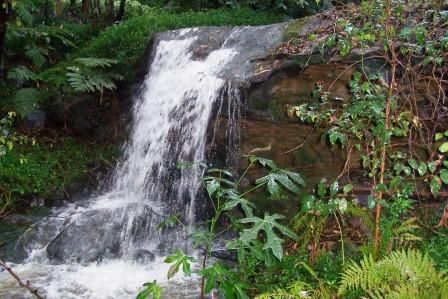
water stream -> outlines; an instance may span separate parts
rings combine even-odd
[[[176,248],[191,250],[188,236],[204,206],[200,196],[202,168],[195,164],[189,167],[177,167],[182,162],[206,162],[207,147],[214,142],[214,134],[209,133],[216,129],[216,117],[220,115],[226,118],[228,139],[226,151],[231,152],[238,151],[238,119],[240,112],[240,93],[234,78],[241,80],[253,67],[250,60],[271,49],[278,41],[272,35],[279,35],[280,26],[275,26],[212,29],[219,38],[209,36],[207,45],[204,40],[204,31],[198,28],[178,30],[160,35],[153,50],[151,66],[136,97],[132,112],[133,120],[128,143],[124,146],[124,156],[118,164],[106,189],[101,196],[90,198],[56,209],[25,233],[19,243],[27,249],[28,257],[23,263],[11,265],[24,280],[30,279],[34,286],[44,289],[48,299],[85,299],[134,298],[143,282],[156,280],[165,286],[165,298],[197,298],[199,284],[195,276],[188,278],[180,276],[168,283],[166,276],[169,266],[163,263],[163,257]],[[4,272],[0,272],[0,298],[33,298],[25,289],[18,288],[16,282]],[[177,215],[185,225],[170,229],[160,230],[156,227],[167,217]],[[235,162],[229,155],[224,162],[229,165]],[[262,34],[263,38],[255,39]]]

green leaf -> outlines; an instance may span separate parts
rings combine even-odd
[[[442,133],[436,133],[435,136],[435,141],[438,141],[442,139],[443,137],[444,139],[444,134]]]
[[[430,187],[431,193],[435,196],[437,196],[441,188],[441,180],[438,176],[434,176],[431,181],[430,183]]]
[[[446,169],[442,169],[439,174],[441,179],[444,184],[448,184],[448,170]]]
[[[253,208],[256,208],[255,204],[251,202],[246,199],[241,197],[236,193],[234,191],[230,191],[225,196],[227,200],[224,205],[223,208],[225,210],[231,210],[237,206],[238,205],[240,205],[244,212],[247,218],[248,217],[252,217],[253,215]]]
[[[432,173],[434,173],[436,169],[436,163],[433,161],[427,163],[429,171]]]
[[[195,258],[185,255],[182,251],[178,250],[175,253],[167,257],[164,262],[167,263],[174,263],[169,269],[168,273],[167,274],[168,279],[171,279],[179,270],[181,265],[183,271],[185,275],[190,276],[191,274],[191,268],[190,263],[195,260],[193,259]]]
[[[374,196],[370,195],[369,194],[367,198],[368,204],[369,209],[371,209],[375,208],[376,204],[376,200]]]
[[[266,239],[263,248],[265,250],[270,250],[278,260],[281,260],[283,256],[283,251],[282,244],[284,240],[278,236],[274,229],[278,231],[283,235],[291,238],[297,241],[297,235],[293,231],[286,227],[276,221],[285,217],[278,214],[270,215],[266,213],[264,216],[264,219],[257,217],[251,217],[240,220],[241,223],[252,223],[253,225],[251,228],[245,229],[242,231],[240,238],[243,242],[247,243],[258,238],[259,233],[263,231],[265,235]]]
[[[210,178],[212,179],[206,181],[205,186],[206,184],[206,189],[210,197],[212,197],[215,193],[220,187],[220,184],[218,180],[214,178]]]
[[[419,164],[417,169],[420,176],[423,176],[427,171],[427,167],[426,163],[422,162],[419,163],[421,164]]]
[[[440,144],[439,150],[441,153],[445,153],[448,152],[448,142],[444,142],[441,146]]]
[[[144,289],[137,295],[136,299],[147,299],[151,294],[152,298],[153,299],[161,299],[161,296],[162,292],[161,288],[154,279],[154,282],[149,282],[144,284]]]
[[[263,177],[256,180],[254,184],[260,185],[265,184],[267,185],[267,189],[271,196],[276,199],[280,198],[281,192],[280,185],[292,192],[296,194],[300,192],[297,181],[304,185],[304,182],[300,176],[296,176],[296,174],[292,172],[277,169],[275,172],[272,172]]]
[[[324,179],[322,179],[320,183],[319,183],[317,187],[318,187],[317,192],[318,196],[322,198],[323,197],[326,195],[327,191],[326,184],[325,186],[326,180]]]
[[[332,197],[336,195],[339,190],[339,185],[338,181],[335,181],[331,184],[330,189],[330,196],[332,196]]]
[[[347,194],[353,190],[353,185],[351,184],[346,184],[345,186],[344,184],[343,190],[343,194],[347,195]]]
[[[247,158],[248,158],[250,163],[258,163],[264,167],[265,167],[271,170],[277,170],[278,168],[277,166],[272,160],[264,158],[251,155],[247,155],[249,156],[243,156]]]
[[[414,159],[410,159],[409,161],[408,159],[408,164],[414,169],[416,170],[418,168],[418,164],[416,160]]]

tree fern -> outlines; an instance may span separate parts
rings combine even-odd
[[[448,278],[436,270],[431,259],[427,256],[416,250],[409,250],[407,251],[395,251],[390,254],[379,261],[375,261],[372,256],[365,256],[358,265],[354,262],[347,266],[343,274],[338,293],[341,295],[345,294],[348,290],[362,290],[371,298],[429,298],[433,299],[440,298],[448,298]]]

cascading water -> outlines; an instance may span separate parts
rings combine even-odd
[[[269,27],[219,28],[206,29],[217,34],[220,38],[209,38],[204,46],[204,31],[198,28],[173,31],[159,36],[153,55],[152,63],[133,108],[133,123],[128,143],[125,147],[122,162],[118,164],[109,188],[102,196],[68,205],[54,211],[23,236],[21,242],[29,250],[29,257],[25,262],[14,267],[21,277],[29,280],[46,291],[48,298],[86,299],[117,298],[133,298],[142,284],[155,279],[165,284],[168,266],[162,263],[162,256],[179,247],[188,248],[187,235],[193,228],[197,212],[203,203],[198,201],[201,184],[200,179],[203,169],[194,164],[190,167],[176,167],[180,162],[202,162],[206,160],[207,144],[213,143],[214,135],[207,141],[209,125],[217,127],[211,116],[218,114],[227,118],[228,152],[237,150],[236,134],[239,130],[237,123],[240,112],[238,84],[229,82],[242,79],[252,66],[250,60],[274,47],[279,40],[266,34],[280,36],[281,25],[274,25]],[[0,273],[0,298],[33,298],[26,291],[15,287],[15,282],[5,273]],[[189,298],[182,290],[190,290],[191,298],[196,298],[198,285],[187,279],[177,281],[166,298]],[[187,228],[177,228],[160,232],[156,228],[167,216],[179,215]],[[255,33],[263,34],[264,38],[257,39]]]

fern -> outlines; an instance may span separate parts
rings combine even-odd
[[[18,114],[22,117],[24,117],[30,112],[37,108],[42,96],[38,89],[32,88],[24,88],[17,91],[13,100],[13,104]]]
[[[21,22],[27,25],[30,25],[34,23],[34,21],[33,12],[37,10],[37,8],[33,1],[27,0],[20,0],[22,1],[18,1],[14,8],[15,11]]]
[[[26,67],[27,66],[18,66],[18,67],[11,69],[8,73],[8,79],[13,80],[20,80],[27,81],[31,80],[33,81],[37,80],[37,75]]]
[[[25,56],[30,59],[33,65],[34,65],[39,68],[43,66],[47,61],[47,57],[49,56],[49,47],[45,48],[44,47],[40,47],[34,44],[25,47]]]
[[[115,64],[117,64],[118,61],[113,59],[99,58],[78,58],[74,60],[77,63],[81,65],[89,68],[104,67],[109,67]]]
[[[82,92],[93,92],[97,91],[102,92],[105,90],[112,90],[116,89],[115,81],[123,79],[119,75],[108,72],[105,68],[110,66],[116,63],[116,61],[111,59],[97,58],[79,58],[74,60],[78,65],[67,67],[68,72],[66,74],[67,80],[69,84],[75,91]]]
[[[379,261],[375,261],[372,256],[365,256],[359,264],[352,262],[344,271],[338,292],[341,296],[350,290],[362,290],[371,298],[435,298],[448,298],[448,278],[436,270],[431,259],[427,256],[416,250],[409,250],[407,251],[395,251]]]

